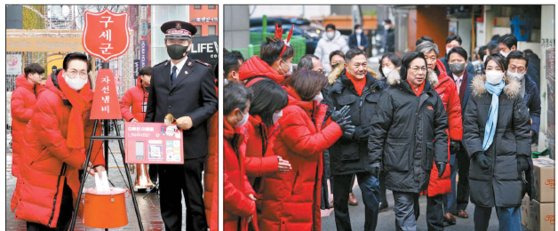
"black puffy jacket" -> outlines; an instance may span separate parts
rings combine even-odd
[[[370,122],[378,107],[378,102],[382,92],[385,87],[385,83],[372,77],[370,74],[366,75],[366,84],[361,96],[358,95],[351,80],[346,75],[344,71],[337,81],[329,88],[328,95],[330,109],[334,108],[339,109],[349,104],[352,124],[356,126],[355,135],[351,138],[344,137],[340,139],[329,149],[331,172],[332,175],[340,175],[370,171],[374,162],[369,158],[367,144],[370,133]],[[375,164],[379,167],[380,163]]]
[[[392,72],[388,77],[387,81],[390,86],[384,91],[380,100],[378,113],[373,117],[372,126],[372,132],[369,137],[368,146],[370,158],[374,161],[382,161],[386,188],[394,191],[418,193],[426,188],[428,184],[430,172],[434,161],[446,163],[448,153],[447,116],[441,99],[427,80],[421,96],[417,97],[406,80],[399,80],[399,72]]]

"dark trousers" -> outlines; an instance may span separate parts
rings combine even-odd
[[[365,206],[365,224],[364,230],[375,230],[376,228],[379,209],[379,180],[374,176],[367,172],[363,172],[361,173],[356,173],[356,177],[360,188],[362,192],[362,199]],[[349,174],[345,175],[333,175],[333,181],[334,207],[336,226],[338,231],[351,230],[351,225],[348,207],[348,195],[351,191],[353,184],[352,178],[354,174]]]
[[[202,197],[203,193],[203,188],[201,183],[202,179],[201,172],[202,174],[205,158],[189,159],[184,161],[184,165],[158,165],[161,215],[165,226],[165,230],[175,230],[180,231],[182,222],[182,207],[181,200],[183,194],[186,205],[186,230],[190,231],[207,230],[207,223],[205,213],[204,201]]]
[[[401,192],[393,191],[394,201],[394,206],[393,208],[395,216],[395,230],[400,231],[416,231],[417,229],[416,221],[419,216],[419,201],[418,203],[419,194],[415,193]]]
[[[457,187],[457,210],[466,210],[469,200],[469,180],[468,180],[470,160],[468,155],[465,150],[461,150],[461,151],[457,153],[457,157],[458,173],[459,177]]]
[[[517,207],[496,207],[496,212],[498,217],[499,223],[499,231],[522,231],[521,222],[521,210],[520,206]],[[475,231],[486,231],[488,228],[492,210],[492,207],[475,206],[474,217],[474,221]]]
[[[73,211],[73,201],[72,192],[69,186],[66,183],[63,188],[61,205],[60,206],[60,211],[59,216],[57,222],[57,228],[51,228],[45,225],[31,222],[27,222],[27,231],[63,231],[67,230],[70,222]]]
[[[434,231],[443,230],[444,228],[443,222],[444,208],[444,201],[445,195],[437,195],[433,197],[427,197],[427,210],[426,215],[428,230],[430,231]]]
[[[149,164],[149,166],[148,170],[151,181],[155,184],[156,184],[158,175],[158,165],[156,164]]]
[[[380,202],[383,204],[387,205],[388,203],[386,197],[385,177],[385,172],[384,174],[383,170],[380,174]]]

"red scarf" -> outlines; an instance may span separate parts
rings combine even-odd
[[[352,83],[358,95],[361,96],[366,84],[366,75],[364,78],[360,79],[357,78],[350,73],[346,70],[345,69],[346,75],[348,78]]]
[[[417,87],[416,87],[412,84],[411,83],[408,79],[407,81],[410,87],[413,91],[417,97],[421,95],[423,91],[425,86],[425,82],[424,82],[420,85]],[[425,81],[427,81],[426,79]]]
[[[68,124],[68,128],[66,140],[66,143],[69,148],[84,148],[84,128],[83,113],[90,110],[92,101],[93,95],[91,90],[89,80],[79,92],[69,87],[62,76],[63,71],[62,70],[58,76],[58,80],[60,88],[65,97],[69,100],[72,106],[69,117]]]

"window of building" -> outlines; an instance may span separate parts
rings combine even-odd
[[[216,9],[216,5],[208,5],[208,9]]]
[[[196,25],[197,33],[195,34],[199,36],[202,35],[202,26],[200,25]]]
[[[201,5],[194,5],[194,9],[201,9],[202,8]]]
[[[216,27],[217,29],[216,25],[209,25],[208,28],[208,35],[215,35],[216,33]]]

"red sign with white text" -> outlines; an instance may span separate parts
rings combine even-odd
[[[117,96],[116,85],[114,79],[114,75],[110,69],[99,69],[96,80],[94,95],[92,106],[90,120],[101,119],[121,119],[122,117]]]
[[[129,164],[132,163],[157,164],[184,164],[183,153],[183,135],[181,130],[176,127],[176,125],[166,125],[163,123],[143,123],[125,122],[124,128],[125,156],[125,162]]]
[[[127,13],[115,13],[105,9],[104,11],[96,13],[87,11],[85,13],[85,25],[82,37],[82,44],[86,52],[93,56],[97,57],[106,62],[123,54],[127,49],[129,44],[128,21]]]

